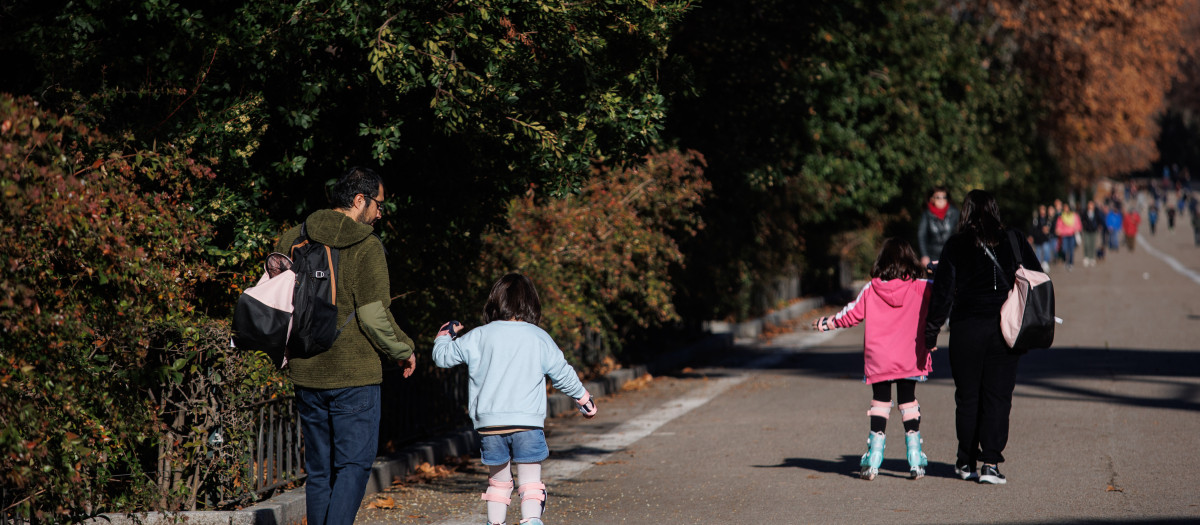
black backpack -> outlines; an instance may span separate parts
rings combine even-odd
[[[353,318],[353,312],[341,327],[337,326],[337,274],[340,250],[312,240],[307,234],[306,225],[302,225],[299,235],[288,251],[293,263],[291,269],[296,275],[295,289],[292,300],[293,308],[291,326],[286,345],[289,356],[299,358],[311,357],[329,349],[342,330]]]

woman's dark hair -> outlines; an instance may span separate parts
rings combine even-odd
[[[946,186],[935,186],[928,192],[927,197],[927,201],[931,199],[937,192],[945,193],[949,202],[950,194]]]
[[[999,214],[998,205],[993,195],[989,192],[977,189],[969,192],[964,199],[958,229],[958,233],[969,233],[973,235],[976,245],[993,247],[1000,243],[1005,235],[1005,227],[1000,218]]]
[[[332,187],[329,200],[334,209],[349,209],[353,207],[355,196],[360,194],[373,199],[378,192],[382,182],[381,177],[373,170],[355,165],[347,170]]]
[[[871,270],[871,277],[886,280],[900,279],[905,280],[915,280],[926,274],[915,252],[909,243],[901,239],[893,237],[885,240],[878,256]]]
[[[514,272],[502,277],[494,283],[484,308],[484,324],[499,320],[517,320],[536,325],[540,323],[541,308],[539,296],[533,283],[529,278],[522,274]]]

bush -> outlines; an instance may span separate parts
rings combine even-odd
[[[261,361],[249,356],[228,355],[228,327],[200,317],[194,309],[195,286],[213,278],[202,248],[211,231],[192,206],[195,189],[215,177],[211,170],[173,149],[122,151],[113,141],[66,116],[60,117],[38,110],[36,102],[0,94],[0,250],[5,270],[0,276],[0,358],[5,370],[0,377],[0,488],[19,515],[50,521],[72,520],[88,514],[118,510],[177,509],[195,505],[198,481],[207,477],[236,478],[230,469],[247,468],[244,458],[230,459],[231,452],[215,451],[211,458],[197,444],[213,425],[229,425],[236,446],[240,424],[222,411],[239,408],[248,396],[268,396],[273,387]]]
[[[484,234],[482,270],[476,288],[487,290],[494,279],[509,271],[521,271],[534,279],[543,303],[543,325],[575,363],[582,363],[584,346],[596,352],[593,362],[619,347],[623,335],[633,328],[643,328],[678,319],[672,300],[674,289],[669,277],[670,266],[684,263],[676,239],[694,235],[704,226],[695,213],[710,185],[702,176],[704,161],[700,153],[671,151],[647,155],[639,166],[618,170],[598,169],[578,195],[538,201],[533,190],[509,202],[507,230],[494,229]]]

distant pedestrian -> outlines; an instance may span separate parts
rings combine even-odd
[[[1193,198],[1191,207],[1190,208],[1191,219],[1194,235],[1194,242],[1196,246],[1200,246],[1200,207],[1197,206],[1195,198]]]
[[[1051,220],[1047,205],[1040,205],[1036,213],[1032,225],[1031,231],[1032,245],[1034,246],[1043,270],[1048,272],[1054,257],[1054,250],[1053,231],[1054,225]]]
[[[1066,261],[1066,266],[1068,271],[1073,270],[1074,255],[1077,237],[1082,230],[1082,226],[1079,216],[1073,209],[1070,204],[1065,204],[1062,212],[1059,216],[1055,227],[1055,231],[1061,242],[1061,250]]]
[[[1159,217],[1159,211],[1157,205],[1153,205],[1149,207],[1147,219],[1151,234],[1154,235],[1156,234],[1156,227]]]
[[[991,193],[981,190],[973,190],[967,194],[962,206],[962,216],[957,233],[948,240],[936,272],[924,332],[924,341],[931,345],[936,341],[943,322],[950,316],[949,360],[955,385],[957,452],[955,471],[962,479],[994,484],[1006,484],[1006,477],[999,472],[998,464],[1004,461],[1003,451],[1008,441],[1010,414],[1020,353],[1009,348],[1000,332],[1000,308],[1010,292],[1002,283],[1013,283],[1017,267],[1010,237],[1015,234],[1022,261],[1032,261],[1037,257],[1020,232],[1006,228],[1001,221],[999,209]],[[1001,275],[991,257],[995,258],[1004,271]],[[982,462],[982,468],[976,472],[976,462]]]
[[[1119,250],[1120,244],[1120,238],[1123,225],[1123,217],[1119,202],[1114,201],[1110,207],[1106,215],[1106,228],[1109,233],[1108,246],[1109,250],[1115,253]]]
[[[1174,231],[1176,219],[1176,209],[1170,206],[1166,206],[1166,210],[1168,227],[1168,231]]]
[[[920,408],[915,396],[916,383],[926,380],[932,369],[930,356],[931,346],[925,344],[923,321],[928,306],[929,281],[921,279],[926,271],[909,244],[901,239],[889,238],[884,243],[871,271],[871,281],[865,285],[856,299],[835,316],[820,318],[813,323],[818,330],[825,331],[837,328],[848,328],[867,320],[864,341],[864,381],[872,387],[873,395],[869,410],[870,430],[868,437],[868,449],[860,461],[861,478],[874,480],[882,461],[885,443],[885,431],[892,407],[892,384],[896,387],[897,402],[903,423],[911,479],[923,478],[928,461],[922,450],[922,438],[920,432]]]
[[[512,464],[516,463],[517,479],[522,483],[517,489],[521,502],[522,524],[541,525],[547,491],[541,479],[541,463],[550,455],[543,431],[547,410],[546,379],[548,375],[555,388],[574,399],[585,417],[594,417],[597,411],[595,403],[553,339],[540,327],[541,303],[533,282],[523,274],[509,273],[495,282],[484,307],[484,325],[458,336],[459,324],[452,322],[441,327],[434,341],[433,358],[438,367],[447,368],[462,364],[467,365],[469,379],[468,412],[481,439],[482,462],[489,467],[488,487],[482,497],[486,502],[488,524],[504,524],[513,487]]]
[[[1138,229],[1140,224],[1141,218],[1135,207],[1131,207],[1125,213],[1123,219],[1123,228],[1127,247],[1130,251],[1134,251]]]
[[[925,208],[922,212],[918,225],[918,245],[921,257],[920,262],[923,267],[928,268],[931,264],[935,264],[944,244],[956,228],[959,218],[959,211],[950,204],[948,190],[942,186],[936,186],[930,191]]]
[[[1097,250],[1097,239],[1103,226],[1103,216],[1096,207],[1095,202],[1089,200],[1086,205],[1086,209],[1080,216],[1082,238],[1083,244],[1083,263],[1085,267],[1091,266],[1095,266],[1098,255]]]

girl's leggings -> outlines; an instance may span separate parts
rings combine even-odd
[[[890,411],[892,385],[896,385],[897,402],[901,409],[903,414],[906,407],[919,408],[916,402],[915,392],[917,381],[902,379],[875,383],[871,385],[873,390],[872,404],[873,410],[877,407],[887,407],[888,412],[884,412],[882,416],[872,411],[870,417],[871,432],[885,432],[888,417],[886,414]],[[916,417],[904,417],[903,424],[906,431],[919,431],[919,410]]]

